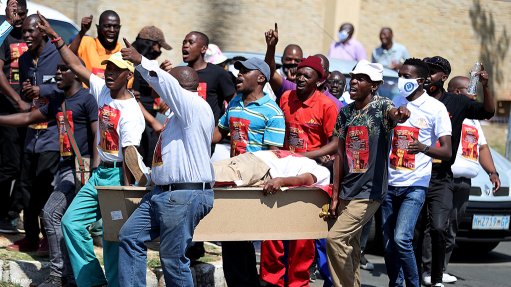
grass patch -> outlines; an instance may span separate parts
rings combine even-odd
[[[9,251],[1,247],[0,252],[0,260],[14,260],[35,261],[40,261],[46,258],[35,256],[35,251],[34,254],[21,252]],[[0,285],[0,287],[3,287],[3,285]]]

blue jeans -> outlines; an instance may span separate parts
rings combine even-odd
[[[195,228],[201,219],[209,213],[213,206],[214,194],[212,189],[200,190],[187,190],[161,191],[156,186],[153,191],[145,195],[138,207],[123,226],[119,235],[120,242],[119,255],[119,286],[146,286],[146,272],[147,248],[144,242],[151,241],[160,235],[160,258],[164,274],[166,286],[193,286],[193,281],[191,271],[189,267],[191,261],[184,255],[191,242]]]
[[[420,281],[412,243],[413,239],[415,226],[425,200],[427,187],[414,186],[406,187],[399,187],[389,186],[388,191],[381,206],[383,221],[383,229],[385,252],[385,260],[387,271],[389,278],[389,286],[403,286],[403,276],[407,287],[415,286],[420,287]]]

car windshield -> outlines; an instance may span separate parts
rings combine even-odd
[[[72,24],[62,21],[58,20],[48,19],[49,22],[52,27],[62,38],[64,40],[69,44],[74,38],[78,33],[78,31]],[[5,15],[0,15],[0,22],[3,22],[5,19]]]

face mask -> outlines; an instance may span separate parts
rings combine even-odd
[[[427,82],[424,84],[424,88],[427,92],[430,95],[434,94],[437,91],[441,89],[442,89],[444,82],[440,80],[439,81],[433,82]]]
[[[152,51],[148,53],[147,58],[150,60],[154,60],[158,58],[162,53],[163,52],[159,51],[152,50]]]
[[[407,97],[417,90],[417,89],[419,85],[417,81],[417,79],[406,79],[401,77],[399,78],[398,79],[398,88],[400,92],[400,93],[403,97]]]
[[[348,39],[349,35],[349,34],[347,30],[343,30],[339,32],[338,31],[338,36],[340,41],[343,42]]]

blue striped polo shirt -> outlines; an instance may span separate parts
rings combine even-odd
[[[244,106],[243,100],[240,93],[233,99],[230,102],[225,113],[219,121],[218,127],[229,131],[231,136],[231,156],[235,156],[247,152],[253,152],[261,150],[267,150],[271,146],[282,147],[285,136],[285,122],[283,112],[275,102],[265,93],[263,97]]]

